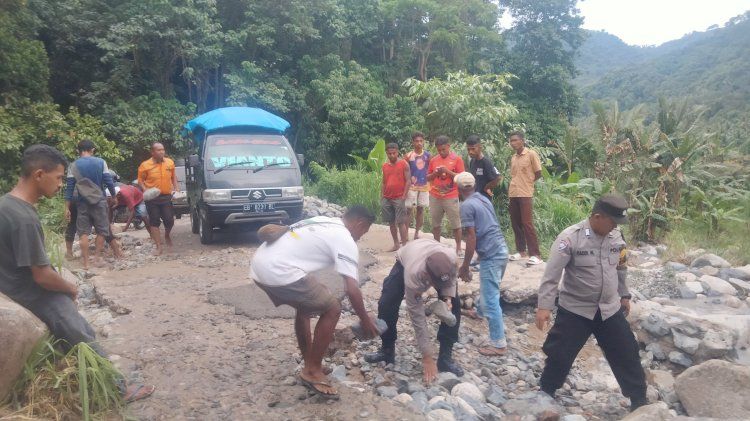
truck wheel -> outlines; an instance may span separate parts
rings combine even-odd
[[[213,228],[205,217],[199,217],[199,230],[200,240],[201,244],[210,244],[213,240]]]
[[[193,234],[199,234],[199,218],[197,210],[196,211],[192,211],[190,212],[191,222],[191,229]]]

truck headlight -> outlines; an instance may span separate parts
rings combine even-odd
[[[208,202],[227,201],[231,200],[231,191],[227,189],[208,189],[203,191],[202,196],[204,201]]]
[[[282,197],[287,198],[302,198],[304,195],[304,190],[302,186],[295,186],[293,187],[286,187],[282,188]]]

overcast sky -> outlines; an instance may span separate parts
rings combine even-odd
[[[721,26],[732,17],[739,15],[750,9],[750,0],[581,0],[578,5],[584,20],[583,28],[595,30],[604,30],[619,37],[625,42],[632,45],[658,45],[671,40],[677,39],[690,32],[706,30],[710,26],[716,24]]]

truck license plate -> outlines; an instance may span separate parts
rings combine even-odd
[[[248,212],[266,212],[271,211],[275,208],[273,203],[253,203],[249,204],[243,204],[243,211]]]

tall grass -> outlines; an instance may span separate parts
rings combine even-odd
[[[15,408],[15,414],[33,418],[56,419],[79,419],[88,420],[122,412],[124,404],[120,390],[123,377],[110,361],[96,353],[88,344],[82,343],[74,346],[66,355],[59,351],[54,340],[48,335],[36,345],[25,364],[21,375],[11,392],[8,403]]]
[[[696,249],[701,248],[724,258],[734,265],[741,265],[750,264],[750,218],[743,222],[729,221],[720,223],[718,230],[714,230],[704,221],[695,221],[685,220],[676,222],[673,229],[665,238],[665,244],[668,246],[665,259],[690,263],[687,254]]]
[[[305,188],[311,194],[343,206],[362,204],[373,212],[381,223],[380,198],[382,176],[381,172],[372,172],[360,167],[351,167],[344,169],[330,168],[329,170],[314,163],[311,167],[312,181]],[[542,254],[546,258],[552,243],[558,234],[567,227],[583,220],[588,213],[589,206],[584,199],[569,198],[557,191],[554,183],[539,182],[534,201],[534,220],[538,235]],[[511,249],[514,249],[514,239],[508,212],[508,200],[506,195],[500,193],[493,200],[499,222]],[[423,231],[428,233],[432,230],[429,209],[425,209],[424,225]],[[446,219],[443,220],[442,235],[448,237],[453,236]]]

